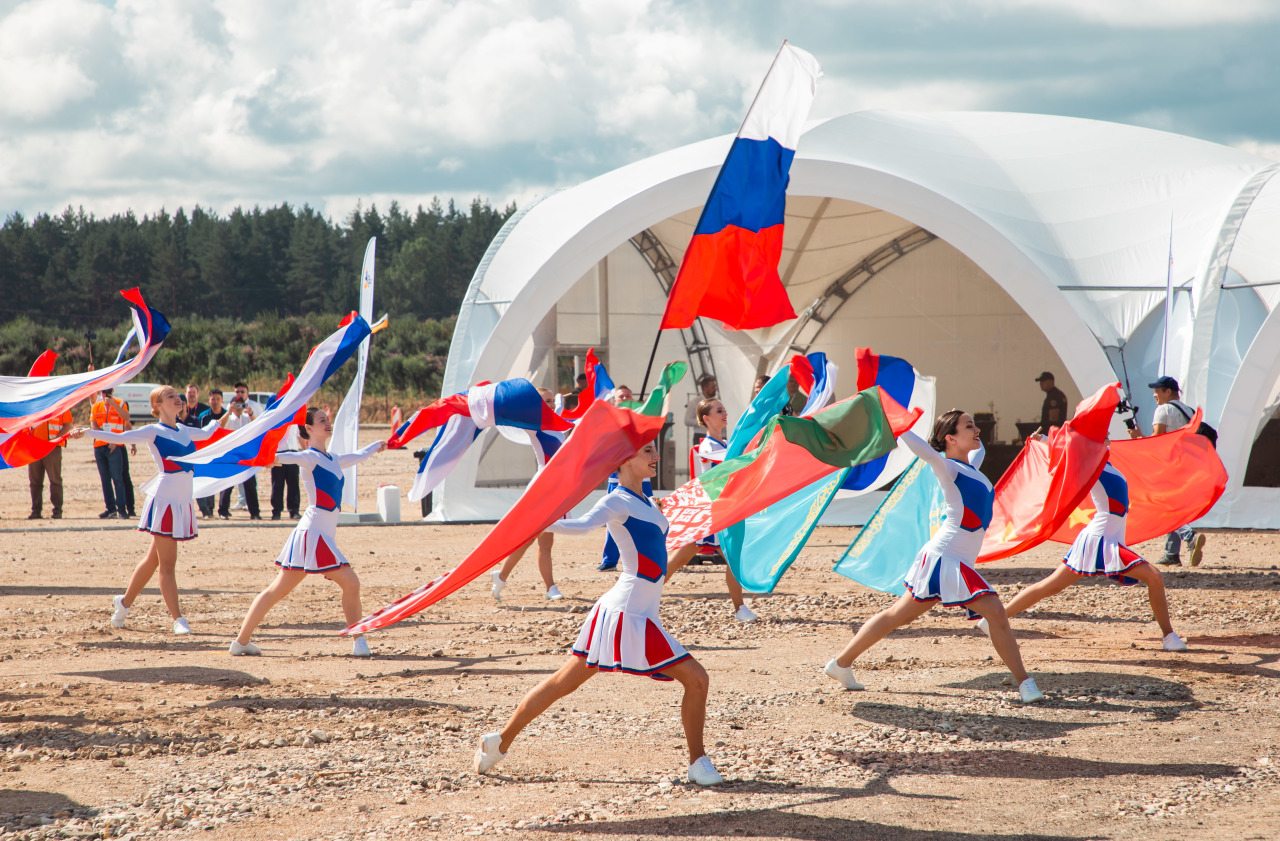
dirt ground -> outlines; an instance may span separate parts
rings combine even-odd
[[[154,587],[143,593],[123,631],[109,625],[112,595],[120,592],[147,542],[128,522],[105,526],[93,460],[82,440],[68,452],[66,520],[28,522],[26,470],[5,472],[0,493],[0,835],[7,838],[342,839],[475,836],[616,838],[753,837],[796,839],[1271,839],[1280,837],[1280,723],[1276,660],[1280,654],[1280,538],[1270,533],[1212,533],[1202,567],[1165,571],[1174,622],[1192,650],[1166,654],[1140,589],[1083,583],[1014,622],[1024,658],[1049,700],[1032,708],[1019,705],[987,640],[955,610],[940,609],[888,638],[854,667],[868,691],[848,694],[820,671],[862,620],[891,600],[830,572],[854,531],[821,528],[774,595],[754,601],[760,621],[747,627],[733,622],[719,567],[692,567],[668,585],[663,620],[712,676],[706,742],[728,784],[708,791],[687,784],[676,686],[633,676],[601,675],[529,728],[490,778],[469,773],[476,738],[499,727],[524,692],[563,662],[586,609],[614,580],[594,570],[601,538],[557,539],[554,562],[565,601],[546,602],[532,556],[521,564],[498,605],[482,580],[399,626],[371,635],[372,660],[349,658],[335,585],[311,579],[272,613],[257,636],[265,656],[231,659],[226,650],[252,597],[273,578],[272,561],[292,524],[200,521],[201,537],[179,549],[179,583],[193,635],[175,638]],[[338,539],[365,583],[364,607],[370,611],[451,567],[482,538],[485,526],[343,526]],[[1005,597],[1052,570],[1062,547],[1050,546],[982,569]],[[362,481],[369,510],[378,481],[408,485],[413,463],[406,453],[386,453],[371,461]],[[133,478],[140,485],[152,468],[138,457]]]

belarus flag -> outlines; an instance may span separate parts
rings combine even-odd
[[[753,102],[713,186],[670,293],[660,329],[688,328],[699,315],[717,319],[736,330],[767,327],[796,317],[777,270],[782,250],[786,191],[791,163],[811,105],[821,69],[814,56],[784,42]]]

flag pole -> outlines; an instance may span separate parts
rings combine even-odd
[[[1168,260],[1164,322],[1159,364],[1159,377],[1168,375],[1167,366],[1168,340],[1169,336],[1170,324],[1172,317],[1172,277],[1173,257],[1172,253],[1173,217],[1171,212],[1170,226]]]

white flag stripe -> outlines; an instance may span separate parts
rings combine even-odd
[[[822,74],[821,66],[813,55],[790,44],[784,44],[764,80],[738,134],[741,138],[762,141],[772,137],[783,147],[792,150],[796,149],[816,93],[817,80]]]

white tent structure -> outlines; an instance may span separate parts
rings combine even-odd
[[[707,322],[662,335],[657,363],[687,357],[695,373],[714,372],[732,418],[744,411],[755,375],[775,372],[793,353],[823,350],[846,371],[841,396],[850,392],[855,346],[903,357],[938,381],[938,409],[957,406],[995,416],[997,440],[1013,440],[1015,420],[1038,420],[1042,396],[1033,378],[1051,370],[1072,402],[1112,380],[1126,383],[1148,431],[1154,403],[1146,383],[1166,372],[1184,384],[1183,394],[1220,430],[1220,454],[1232,478],[1227,494],[1204,523],[1242,527],[1280,527],[1280,488],[1246,487],[1243,482],[1255,440],[1280,403],[1280,232],[1280,164],[1229,147],[1153,130],[1079,119],[1008,113],[915,113],[867,111],[809,125],[792,166],[781,274],[799,319],[764,330],[734,333]],[[668,288],[732,137],[721,137],[672,150],[542,198],[514,215],[491,245],[466,294],[452,341],[443,390],[452,394],[477,381],[521,377],[561,390],[572,382],[573,363],[594,345],[615,379],[638,392]],[[533,474],[533,457],[496,435],[471,453],[437,493],[434,516],[445,521],[498,519]],[[1172,244],[1174,294],[1167,372],[1157,371],[1165,320],[1165,286]],[[683,403],[674,412],[675,463],[683,468],[689,439]],[[876,501],[875,495],[830,515],[857,522]]]

